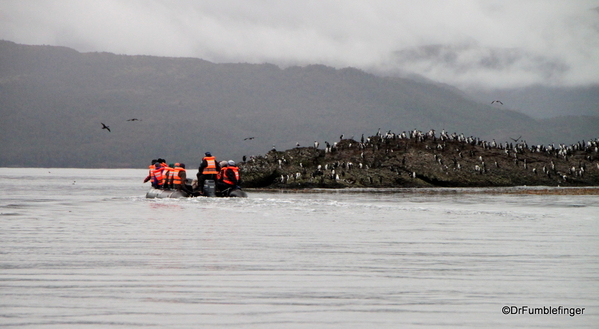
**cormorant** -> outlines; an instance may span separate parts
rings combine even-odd
[[[518,139],[519,141],[522,136],[519,136],[519,137],[515,139],[511,138],[510,139],[517,143],[518,141]]]

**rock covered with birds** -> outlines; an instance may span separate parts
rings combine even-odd
[[[284,151],[273,150],[262,156],[252,156],[239,165],[245,187],[266,188],[336,188],[353,187],[357,188],[372,187],[384,188],[397,187],[483,187],[506,186],[599,186],[599,139],[578,142],[571,145],[529,145],[519,138],[507,142],[486,141],[462,134],[442,132],[438,134],[433,130],[426,132],[414,130],[398,134],[389,132],[355,140],[342,138],[333,144],[325,142],[324,148],[319,148],[319,142],[309,147],[298,147]]]

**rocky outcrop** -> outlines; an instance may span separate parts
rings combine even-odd
[[[582,141],[572,145],[529,145],[519,140],[501,143],[455,134],[442,133],[438,135],[432,130],[428,132],[415,131],[396,134],[390,132],[356,140],[352,139],[342,139],[333,144],[326,143],[324,148],[300,147],[284,151],[272,150],[263,156],[252,157],[240,165],[245,187],[292,188],[397,187],[460,187],[531,186],[599,186],[599,140]]]

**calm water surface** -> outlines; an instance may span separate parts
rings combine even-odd
[[[405,190],[399,193],[281,193],[249,192],[249,199],[198,199],[157,200],[145,199],[144,170],[28,169],[1,169],[0,178],[0,327],[23,328],[429,328],[506,328],[596,328],[599,321],[599,196],[504,194],[492,189],[473,194],[471,190]],[[536,308],[551,307],[584,308],[583,314],[502,314],[503,306]]]

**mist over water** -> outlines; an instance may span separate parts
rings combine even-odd
[[[147,170],[62,169],[3,169],[0,175],[0,309],[0,326],[20,328],[187,328],[210,327],[275,328],[478,328],[531,327],[554,328],[594,328],[599,321],[599,197],[595,195],[548,195],[506,194],[517,189],[450,189],[375,191],[335,191],[308,193],[250,192],[247,199],[200,198],[165,200],[144,199],[148,186],[141,183]],[[502,314],[503,306],[586,308],[582,314]]]

